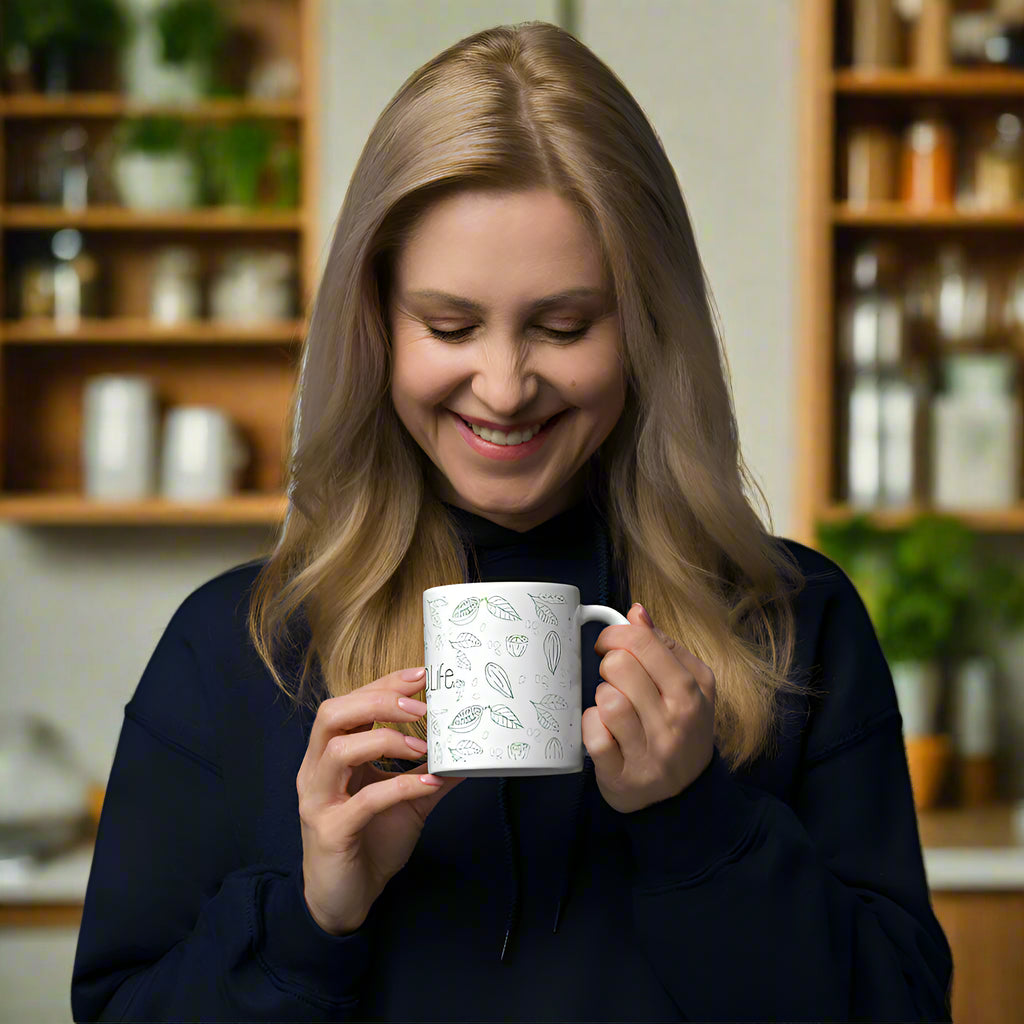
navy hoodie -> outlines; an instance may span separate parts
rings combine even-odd
[[[433,810],[410,861],[388,884],[359,931],[339,938],[322,932],[305,909],[295,780],[314,716],[282,696],[254,651],[246,632],[247,599],[260,565],[241,566],[207,583],[183,602],[160,641],[126,710],[99,828],[74,969],[72,1003],[75,1020],[949,1020],[950,951],[930,906],[892,680],[863,604],[846,576],[824,556],[795,542],[779,539],[797,559],[807,583],[794,601],[798,636],[792,677],[810,685],[809,695],[784,700],[772,751],[734,773],[719,756],[682,794],[629,815],[613,811],[600,796],[590,761],[578,775],[464,781]],[[583,601],[628,609],[631,597],[609,557],[605,532],[586,501],[522,534],[452,508],[467,541],[474,579],[559,581],[579,586]],[[592,704],[599,660],[591,649],[602,626],[584,626],[584,705]]]

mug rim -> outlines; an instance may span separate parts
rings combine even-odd
[[[428,588],[423,591],[423,596],[442,590],[448,591],[459,588],[482,587],[490,588],[504,586],[540,587],[557,588],[573,591],[580,597],[580,590],[576,585],[546,581],[519,580],[509,580],[505,581],[490,581],[468,582],[454,584],[440,585]]]

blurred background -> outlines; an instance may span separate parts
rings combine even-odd
[[[541,18],[571,29],[618,73],[649,115],[677,171],[718,308],[745,457],[765,497],[773,531],[827,551],[852,576],[867,604],[896,680],[932,898],[955,951],[954,1017],[978,1022],[1018,1020],[1024,988],[1024,518],[1020,365],[1024,338],[1024,0],[8,0],[4,0],[0,57],[0,646],[0,1021],[69,1021],[69,979],[96,821],[125,705],[163,628],[181,599],[210,576],[266,552],[282,514],[286,419],[304,320],[348,178],[377,114],[412,70],[456,39],[495,24]]]

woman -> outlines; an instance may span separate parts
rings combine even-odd
[[[766,533],[748,500],[731,403],[698,255],[674,173],[642,112],[613,74],[573,37],[547,24],[484,31],[453,46],[411,76],[377,122],[351,181],[313,313],[300,382],[288,520],[269,560],[222,575],[193,594],[175,615],[128,707],[101,822],[72,987],[75,1018],[358,1019],[948,1019],[949,951],[929,904],[892,683],[867,616],[848,579],[817,552]],[[579,585],[584,601],[628,608],[629,625],[604,628],[584,664],[586,768],[581,776],[445,780],[424,773],[421,591],[465,579],[551,579]]]

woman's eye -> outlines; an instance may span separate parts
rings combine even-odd
[[[447,341],[458,341],[464,339],[474,328],[471,326],[449,331],[444,331],[426,324],[428,330],[432,336],[440,340]]]
[[[566,342],[575,340],[581,337],[589,330],[590,323],[582,323],[570,329],[559,329],[543,326],[537,328],[550,337],[558,341]]]

